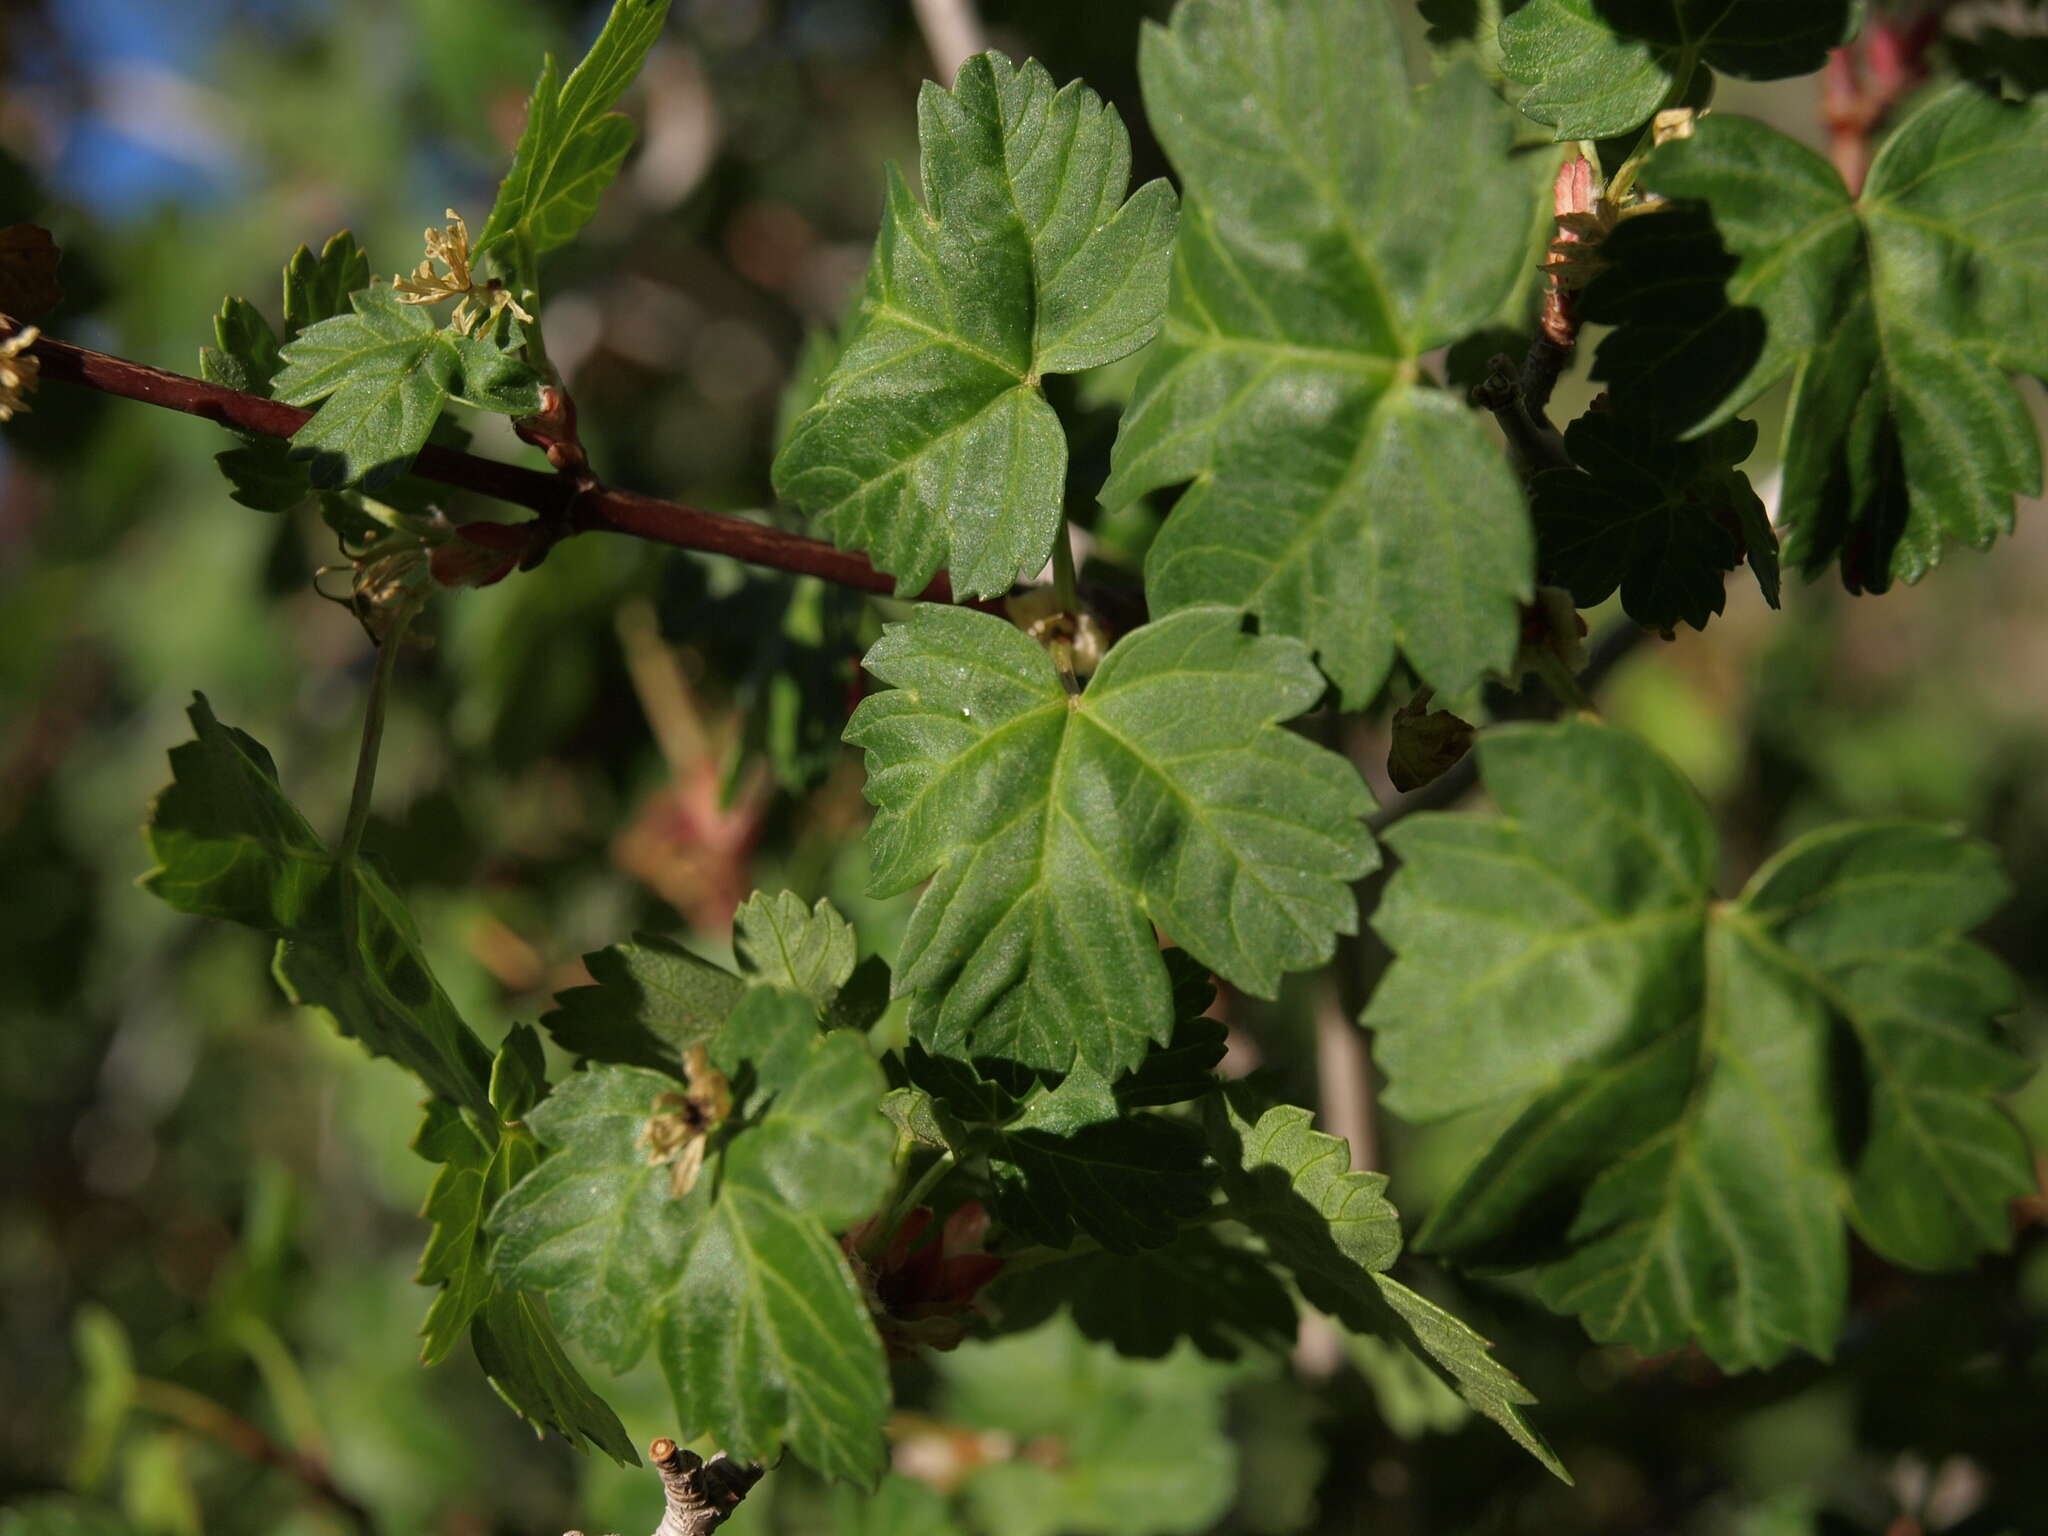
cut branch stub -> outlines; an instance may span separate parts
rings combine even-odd
[[[766,1470],[757,1463],[732,1462],[721,1450],[707,1461],[665,1436],[649,1444],[649,1459],[663,1481],[666,1502],[662,1521],[652,1536],[708,1536],[731,1515]],[[583,1536],[573,1530],[563,1536]]]

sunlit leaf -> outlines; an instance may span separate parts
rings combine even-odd
[[[373,286],[350,296],[353,312],[313,324],[280,350],[284,366],[270,383],[274,397],[288,404],[320,407],[291,440],[293,455],[310,460],[309,477],[315,487],[359,485],[373,489],[405,471],[426,441],[448,398],[506,414],[526,414],[539,409],[539,377],[528,365],[490,341],[439,330],[425,307],[404,304],[387,288]]]
[[[600,195],[615,177],[636,135],[631,120],[612,111],[662,32],[670,0],[616,0],[605,25],[582,62],[561,82],[552,55],[545,61],[528,106],[528,115],[511,165],[474,247],[480,255],[509,240],[539,254],[568,243],[594,215]]]
[[[1400,651],[1436,686],[1456,690],[1510,661],[1518,639],[1517,602],[1529,592],[1530,543],[1520,490],[1487,427],[1463,402],[1423,382],[1421,355],[1486,323],[1522,276],[1536,183],[1508,157],[1511,117],[1470,66],[1456,66],[1421,95],[1411,90],[1389,6],[1355,0],[1188,0],[1143,37],[1141,67],[1150,118],[1182,178],[1188,202],[1176,244],[1168,316],[1121,426],[1103,502],[1116,508],[1149,491],[1189,482],[1145,563],[1151,612],[1219,602],[1255,611],[1265,629],[1306,639],[1350,708],[1370,701]]]
[[[894,171],[865,292],[822,392],[791,429],[774,466],[775,487],[842,547],[861,549],[907,593],[919,591],[944,564],[958,593],[997,594],[1046,562],[1061,521],[1067,444],[1040,380],[1109,362],[1145,344],[1159,324],[1175,216],[1173,192],[1162,179],[1125,198],[1130,166],[1129,138],[1117,114],[1078,81],[1057,90],[1043,66],[990,52],[968,59],[952,92],[927,83],[919,100],[923,208]]]
[[[1171,1038],[1175,1008],[1153,923],[1221,977],[1268,996],[1285,972],[1319,964],[1356,919],[1349,883],[1373,864],[1365,789],[1348,763],[1277,724],[1310,706],[1324,687],[1300,642],[1248,633],[1235,610],[1190,609],[1124,635],[1080,694],[1070,694],[1044,649],[1013,626],[974,611],[925,607],[885,633],[864,664],[891,689],[862,701],[846,738],[866,750],[875,821],[869,835],[873,892],[888,895],[929,879],[899,951],[895,990],[913,996],[913,1029],[937,1053],[1001,1059],[1061,1073],[1081,1063],[1112,1079]]]

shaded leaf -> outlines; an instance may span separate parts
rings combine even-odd
[[[33,224],[19,223],[0,228],[0,311],[20,322],[34,322],[62,301],[63,289],[56,276],[62,255],[49,230]]]
[[[1349,883],[1373,864],[1373,846],[1361,822],[1369,796],[1344,760],[1279,727],[1324,690],[1299,641],[1246,633],[1236,610],[1193,608],[1124,635],[1079,696],[1068,693],[1045,650],[1011,625],[972,610],[920,607],[907,623],[889,626],[864,663],[890,690],[862,701],[846,737],[867,752],[872,893],[890,895],[930,878],[902,941],[894,988],[913,997],[912,1027],[928,1049],[965,1058],[991,1057],[1059,1073],[1084,1064],[1113,1079],[1173,1032],[1171,978],[1152,931],[1155,922],[1203,965],[1250,992],[1271,996],[1282,973],[1321,963],[1356,919]]]
[[[1532,1270],[1548,1303],[1579,1315],[1593,1334],[1654,1354],[1695,1341],[1726,1370],[1771,1364],[1795,1347],[1827,1355],[1840,1328],[1846,1285],[1844,1215],[1869,1245],[1895,1261],[1924,1269],[1959,1264],[2010,1241],[2005,1202],[2033,1187],[2024,1141],[1995,1100],[2026,1074],[1988,1021],[2011,1000],[2003,969],[1960,935],[1998,904],[2005,886],[1989,851],[1945,829],[1901,823],[1861,823],[1809,834],[1779,855],[1730,903],[1711,900],[1712,838],[1705,811],[1669,765],[1627,734],[1579,722],[1491,734],[1480,749],[1485,780],[1501,816],[1417,816],[1391,839],[1403,858],[1375,922],[1398,956],[1369,1009],[1394,1109],[1421,1121],[1513,1097],[1524,1110],[1432,1216],[1422,1240],[1459,1257]]]
[[[472,1340],[479,1364],[501,1398],[539,1432],[560,1433],[576,1450],[594,1446],[620,1465],[637,1466],[640,1462],[618,1417],[594,1392],[568,1359],[554,1333],[544,1302],[537,1295],[500,1291],[485,1304],[472,1326]]]
[[[1768,603],[1778,606],[1777,538],[1747,476],[1733,467],[1751,454],[1757,436],[1755,423],[1736,419],[1687,442],[1662,440],[1609,411],[1593,411],[1577,419],[1566,430],[1566,448],[1576,467],[1545,469],[1533,478],[1531,512],[1537,533],[1539,581],[1568,589],[1577,608],[1592,608],[1620,589],[1624,611],[1638,625],[1668,633],[1682,621],[1700,630],[1725,607],[1724,575],[1747,560]]]
[[[1614,138],[1647,123],[1661,107],[1678,104],[1706,67],[1745,79],[1768,80],[1810,73],[1821,68],[1829,50],[1846,40],[1861,19],[1861,7],[1848,0],[1809,0],[1792,7],[1775,0],[1530,0],[1499,23],[1499,40],[1505,73],[1528,86],[1518,103],[1527,116],[1554,127],[1557,140]]]
[[[1103,1084],[1104,1117],[1092,1123],[1055,1128],[1028,1115],[1002,1133],[988,1150],[993,1212],[1006,1227],[1031,1241],[1064,1248],[1081,1232],[1111,1252],[1126,1253],[1172,1243],[1185,1219],[1207,1209],[1214,1180],[1199,1132],[1188,1123],[1145,1112],[1119,1116],[1115,1100]],[[1077,1073],[1062,1086],[1062,1092],[1085,1074]]]
[[[1187,1228],[1165,1246],[1126,1254],[1089,1248],[1024,1267],[1014,1262],[985,1293],[1004,1329],[1031,1329],[1064,1307],[1083,1335],[1112,1344],[1120,1354],[1146,1358],[1162,1357],[1184,1338],[1210,1358],[1237,1359],[1245,1346],[1283,1352],[1293,1345],[1298,1321],[1292,1300],[1265,1260],[1200,1228]]]
[[[1443,775],[1466,755],[1473,740],[1474,726],[1448,710],[1428,709],[1434,690],[1420,690],[1392,716],[1388,762],[1389,780],[1395,789],[1406,794]]]
[[[1033,1331],[964,1346],[934,1362],[944,1381],[939,1408],[949,1423],[1006,1434],[1019,1443],[1049,1438],[1066,1452],[1054,1466],[1023,1457],[987,1463],[969,1473],[961,1489],[976,1528],[990,1536],[1126,1536],[1133,1531],[1183,1536],[1210,1529],[1228,1509],[1234,1484],[1234,1455],[1224,1429],[1225,1394],[1235,1371],[1182,1347],[1160,1361],[1129,1360],[1084,1339],[1063,1321]]]
[[[820,1032],[801,1000],[763,988],[750,996],[782,998],[801,1009],[810,1040],[806,1061],[765,1112],[726,1132],[705,1175],[679,1200],[665,1168],[651,1161],[642,1133],[671,1080],[633,1067],[597,1066],[561,1085],[529,1118],[552,1154],[495,1210],[493,1268],[505,1284],[546,1291],[570,1336],[619,1369],[639,1358],[651,1336],[688,1436],[709,1434],[739,1459],[771,1457],[783,1442],[824,1474],[870,1484],[883,1466],[881,1423],[888,1399],[879,1338],[832,1233],[870,1213],[888,1190],[893,1133],[875,1109],[884,1085],[858,1034]]]
[[[345,229],[329,239],[318,259],[302,244],[286,265],[283,276],[283,309],[287,341],[305,327],[347,311],[349,294],[370,284],[368,258]],[[280,340],[261,313],[244,299],[229,297],[214,322],[217,346],[201,349],[201,375],[210,382],[267,397],[280,364]],[[253,433],[237,434],[242,446],[216,454],[216,462],[232,487],[231,499],[262,511],[287,511],[297,506],[310,492],[306,464],[293,457],[289,441]]]
[[[538,1150],[532,1137],[518,1122],[548,1089],[537,1035],[528,1025],[515,1025],[493,1063],[490,1098],[502,1122],[494,1131],[481,1131],[446,1099],[431,1099],[412,1150],[440,1166],[421,1213],[433,1225],[415,1276],[417,1284],[441,1286],[423,1324],[422,1364],[432,1365],[447,1355],[493,1292],[483,1222],[499,1198],[538,1164]]]
[[[1464,404],[1420,382],[1420,356],[1487,323],[1523,275],[1524,244],[1501,234],[1532,226],[1536,182],[1508,157],[1511,117],[1469,65],[1454,67],[1422,94],[1411,92],[1390,8],[1354,0],[1189,0],[1175,9],[1170,30],[1147,27],[1140,54],[1146,104],[1188,196],[1175,249],[1168,317],[1121,425],[1103,503],[1119,508],[1147,492],[1191,481],[1147,555],[1146,587],[1153,614],[1218,602],[1254,611],[1265,629],[1306,639],[1350,709],[1366,705],[1401,650],[1429,682],[1453,691],[1510,662],[1518,639],[1518,604],[1529,592],[1530,545],[1520,489],[1485,426]]]
[[[268,396],[271,380],[280,366],[279,343],[267,320],[246,300],[229,297],[214,322],[217,345],[201,349],[201,376],[209,382],[245,392]],[[232,500],[261,511],[287,511],[297,506],[309,492],[305,466],[292,458],[288,441],[251,433],[237,433],[241,446],[216,454],[216,463],[230,483]]]
[[[564,1050],[595,1061],[647,1067],[680,1077],[682,1052],[691,1044],[708,1038],[724,1020],[747,988],[743,979],[701,958],[669,939],[639,933],[631,941],[583,956],[595,984],[558,993],[554,1010],[542,1016],[541,1025]]]
[[[1562,1463],[1520,1412],[1534,1397],[1487,1353],[1487,1343],[1462,1323],[1385,1274],[1403,1246],[1398,1214],[1384,1196],[1385,1175],[1351,1169],[1348,1142],[1312,1129],[1307,1109],[1279,1105],[1249,1121],[1236,1094],[1221,1094],[1205,1103],[1205,1122],[1232,1211],[1263,1240],[1272,1259],[1292,1273],[1305,1299],[1353,1330],[1397,1338],[1445,1373],[1470,1405],[1488,1417],[1554,1474],[1570,1483]]]
[[[823,391],[792,427],[774,464],[774,485],[841,547],[861,549],[908,594],[921,590],[944,564],[957,594],[995,595],[1046,562],[1061,524],[1067,445],[1040,379],[1105,364],[1144,345],[1158,327],[1175,217],[1173,192],[1162,179],[1125,198],[1130,162],[1129,138],[1117,114],[1078,81],[1056,90],[1044,67],[991,52],[967,60],[952,92],[927,82],[919,99],[921,178],[927,207],[919,207],[899,174],[890,172],[883,221],[861,301]]]
[[[2048,202],[2034,193],[2048,178],[2048,99],[2006,104],[1966,85],[1929,96],[1892,133],[1874,159],[1862,197],[1852,200],[1830,164],[1794,140],[1749,119],[1714,117],[1654,154],[1643,176],[1655,191],[1709,208],[1733,271],[1714,272],[1695,238],[1691,256],[1658,247],[1668,214],[1628,221],[1606,248],[1614,264],[1585,291],[1586,318],[1620,325],[1598,352],[1594,374],[1613,383],[1616,401],[1665,398],[1671,427],[1696,435],[1718,425],[1783,377],[1794,378],[1783,438],[1785,558],[1813,573],[1837,560],[1852,591],[1918,580],[1956,539],[1981,549],[2012,524],[2014,498],[2041,487],[2039,432],[2007,373],[2048,377],[2048,341],[2037,317],[2048,310],[2048,267],[2037,255],[2048,234]]]
[[[593,216],[602,193],[615,177],[636,134],[630,119],[610,111],[630,84],[661,33],[669,8],[669,0],[616,0],[604,26],[581,63],[561,83],[553,57],[547,57],[529,103],[527,118],[509,170],[474,248],[480,255],[509,240],[539,255],[569,242]]]
[[[491,1056],[465,1025],[427,966],[405,907],[377,873],[362,861],[336,861],[281,790],[270,754],[250,736],[217,722],[203,696],[196,696],[188,712],[197,738],[170,752],[174,780],[154,804],[146,834],[157,865],[141,883],[180,912],[232,920],[279,938],[275,972],[291,1001],[324,1009],[340,1030],[416,1073],[433,1090],[494,1125],[489,1095]]]

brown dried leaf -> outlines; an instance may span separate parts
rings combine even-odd
[[[24,322],[38,319],[60,302],[64,294],[56,275],[61,253],[48,229],[25,223],[0,228],[0,311]]]
[[[1443,774],[1470,750],[1475,727],[1449,711],[1433,711],[1428,708],[1434,691],[1426,688],[1417,692],[1393,717],[1388,769],[1394,788],[1405,793],[1418,788]]]

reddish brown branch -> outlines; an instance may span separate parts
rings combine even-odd
[[[557,537],[586,532],[610,532],[685,549],[726,555],[754,564],[876,593],[893,593],[895,578],[874,568],[865,556],[773,527],[627,491],[603,488],[581,475],[553,474],[428,444],[411,467],[415,475],[535,511]],[[208,419],[239,432],[289,439],[312,416],[310,411],[45,337],[30,349],[41,360],[43,376]],[[953,603],[949,577],[941,571],[918,597],[922,602]],[[1000,613],[999,600],[975,600],[973,606]]]
[[[1857,40],[1833,51],[1821,76],[1821,115],[1830,137],[1830,157],[1851,194],[1860,194],[1871,160],[1873,140],[1899,102],[1928,77],[1928,52],[1940,33],[1939,10],[1907,18],[1872,17]]]

